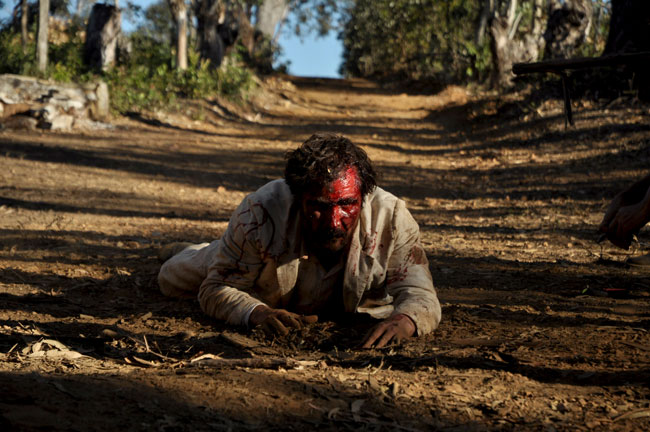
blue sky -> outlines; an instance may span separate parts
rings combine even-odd
[[[302,41],[292,33],[285,31],[280,34],[279,43],[282,48],[283,54],[279,60],[281,61],[290,60],[289,73],[300,76],[323,77],[340,77],[338,70],[342,60],[342,43],[337,39],[335,34],[330,34],[323,38],[318,38],[314,35],[310,35]]]
[[[301,40],[288,30],[289,26],[285,26],[280,36],[279,41],[283,53],[279,60],[283,62],[289,61],[289,72],[295,75],[317,77],[339,77],[338,70],[342,60],[342,46],[335,34],[330,34],[322,39],[311,34]],[[10,16],[12,7],[17,0],[4,0],[5,6],[0,14],[0,19],[4,20]],[[145,7],[153,0],[131,0],[136,4]]]

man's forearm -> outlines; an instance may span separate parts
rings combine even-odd
[[[248,325],[250,314],[256,307],[264,303],[245,292],[235,288],[223,285],[212,285],[204,281],[199,291],[199,302],[202,310],[208,315],[234,325]]]
[[[648,198],[648,194],[650,190],[650,175],[649,175],[636,182],[623,191],[621,195],[623,199],[624,205],[629,205],[637,203]]]
[[[642,200],[642,211],[645,222],[646,223],[650,222],[650,188],[649,186],[644,197]]]

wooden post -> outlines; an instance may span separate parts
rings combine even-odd
[[[563,89],[564,102],[565,122],[565,130],[569,125],[573,126],[574,124],[572,114],[571,100],[570,91],[568,80],[569,78],[567,72],[561,72],[561,77]]]

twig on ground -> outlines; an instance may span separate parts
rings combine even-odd
[[[144,344],[147,352],[150,352],[151,351],[148,344],[147,340],[146,335],[143,335]]]
[[[131,340],[135,342],[140,345],[144,346],[147,353],[153,354],[153,355],[162,359],[165,360],[177,363],[181,361],[180,360],[158,353],[150,349],[149,345],[146,338],[146,335],[143,335],[143,342],[127,334],[123,333],[126,336]]]
[[[266,369],[289,368],[295,368],[307,366],[314,366],[319,363],[315,361],[300,361],[288,358],[282,358],[274,357],[266,358],[260,357],[256,358],[234,359],[226,359],[210,354],[206,354],[189,361],[182,364],[188,367],[205,366],[217,368],[231,368],[242,367]]]
[[[629,412],[616,417],[613,420],[614,422],[622,420],[641,418],[646,417],[650,417],[650,409],[646,408],[647,409],[641,409]]]

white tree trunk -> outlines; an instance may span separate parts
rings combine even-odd
[[[85,1],[83,0],[77,0],[75,10],[75,15],[79,17],[81,14],[85,5]]]
[[[177,69],[182,70],[187,69],[187,38],[188,22],[187,5],[184,0],[168,0],[169,7],[176,26],[177,34],[176,41],[177,39],[177,50],[176,54],[177,60]]]
[[[271,40],[273,40],[275,36],[278,24],[283,20],[290,5],[290,0],[266,0],[257,8],[256,19],[256,29],[266,36]]]
[[[506,19],[507,19],[507,25],[510,30],[510,32],[512,28],[516,18],[516,12],[518,4],[517,5],[517,0],[509,0]]]
[[[29,9],[27,0],[21,0],[21,41],[23,53],[26,53],[28,40],[28,19]]]
[[[535,0],[533,6],[533,14],[532,12],[533,20],[532,33],[534,37],[538,37],[542,35],[546,22],[544,19],[544,11],[547,7],[545,5],[549,0]]]
[[[48,35],[49,13],[50,0],[39,0],[39,20],[37,42],[37,60],[38,70],[41,72],[45,72],[47,68],[48,58]]]
[[[517,14],[517,0],[508,0],[507,15],[503,17],[499,15],[496,9],[490,24],[491,46],[494,71],[493,84],[502,87],[511,87],[514,76],[512,72],[512,65],[517,62],[536,61],[544,45],[544,40],[541,34],[541,30],[544,26],[543,17],[541,11],[544,0],[530,0],[534,7],[530,32],[524,35],[517,34],[517,29],[520,23],[522,16],[521,12]]]
[[[78,17],[86,16],[88,15],[90,6],[93,5],[99,1],[100,0],[77,0],[76,6],[75,9],[75,15]],[[116,7],[118,7],[116,1]]]
[[[177,62],[179,70],[183,70],[187,69],[187,15],[185,12],[183,15],[178,17],[178,30],[177,53]]]

